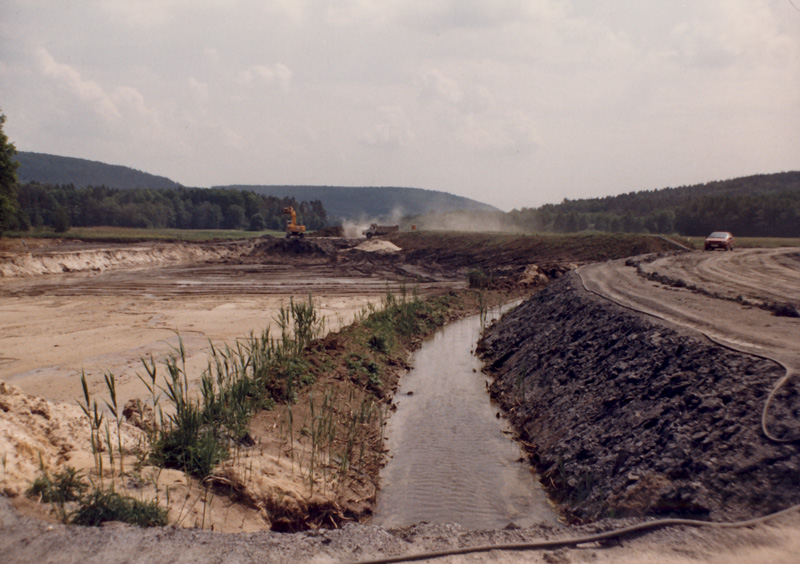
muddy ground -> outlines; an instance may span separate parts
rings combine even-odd
[[[364,241],[324,240],[301,248],[276,239],[223,245],[189,245],[175,256],[175,247],[143,244],[126,260],[127,245],[90,245],[74,250],[91,258],[82,262],[60,248],[6,250],[0,265],[2,379],[31,383],[48,401],[14,389],[3,393],[19,402],[20,419],[4,407],[0,417],[15,435],[39,424],[39,434],[12,454],[34,457],[37,447],[51,453],[54,464],[77,460],[83,435],[78,423],[70,424],[76,370],[89,364],[99,380],[104,360],[127,374],[145,350],[163,354],[177,330],[191,335],[198,351],[193,361],[202,366],[202,341],[235,339],[250,330],[260,330],[282,300],[313,294],[341,325],[363,304],[411,283],[430,295],[464,286],[467,272],[479,267],[506,286],[534,288],[584,263],[670,249],[669,243],[652,238],[622,237],[530,238],[420,233],[401,234],[374,248],[355,249]],[[198,562],[351,562],[385,555],[573,536],[630,523],[606,517],[628,514],[679,512],[716,517],[744,515],[792,501],[777,488],[763,488],[766,499],[748,513],[744,489],[730,484],[752,471],[779,485],[791,479],[797,444],[763,445],[754,438],[756,464],[748,469],[713,427],[702,437],[680,427],[692,424],[687,412],[701,407],[718,424],[729,416],[713,397],[713,378],[662,384],[670,391],[640,422],[641,410],[633,410],[625,421],[628,427],[642,425],[643,441],[628,448],[613,432],[614,443],[600,432],[602,411],[581,410],[581,401],[605,395],[604,385],[591,395],[573,385],[569,402],[538,404],[556,423],[544,436],[561,458],[556,476],[565,482],[552,490],[569,518],[602,519],[582,528],[551,526],[493,531],[467,531],[455,525],[419,525],[397,531],[355,524],[334,530],[289,534],[259,531],[252,514],[232,500],[214,502],[208,522],[197,513],[180,524],[222,530],[241,519],[240,534],[174,529],[140,530],[125,526],[84,529],[41,521],[41,513],[20,495],[21,486],[9,487],[8,456],[4,456],[4,497],[0,498],[0,550],[14,562],[121,562],[147,560]],[[793,562],[800,549],[796,532],[800,519],[795,513],[747,530],[667,529],[614,546],[596,544],[533,553],[500,551],[438,560],[444,562]],[[598,299],[591,315],[579,315],[578,330],[552,342],[542,361],[574,371],[582,363],[587,369],[608,354],[608,347],[593,346],[598,355],[577,354],[573,343],[615,319],[622,315]],[[766,360],[727,360],[698,349],[684,360],[696,374],[712,374],[707,361],[731,362],[747,376],[771,377],[780,370]],[[637,463],[654,464],[655,456],[640,453],[645,441],[656,450],[668,444],[654,429],[667,433],[675,426],[682,451],[670,451],[670,468],[679,468],[665,479],[634,470]],[[631,376],[645,364],[621,345],[614,349],[620,363],[599,368],[641,387],[640,397],[651,393],[650,386]],[[693,349],[700,336],[644,327],[640,331],[620,330],[634,350],[647,336]],[[497,383],[498,396],[513,419],[520,409],[520,376],[507,372]],[[795,431],[787,412],[795,409],[788,385],[771,420],[775,434]],[[621,410],[638,398],[627,392],[605,397],[602,409]],[[749,421],[736,420],[723,428],[746,442],[754,435]],[[506,326],[506,334],[532,333],[525,328],[541,314],[529,314]],[[560,332],[565,318],[553,313],[548,326],[537,323],[538,333]],[[683,349],[663,354],[664,373],[683,359]],[[729,399],[746,419],[750,405],[737,396]],[[573,301],[573,290],[562,286],[555,301]],[[612,502],[591,490],[602,477],[601,492],[616,492]],[[537,457],[545,456],[541,441],[527,437]],[[266,480],[259,488],[289,488],[288,484]],[[625,328],[641,322],[640,316],[626,313]],[[556,433],[573,434],[566,448]],[[575,416],[572,426],[560,420],[565,412]],[[286,464],[278,459],[264,476]],[[734,500],[730,506],[714,486]],[[660,284],[658,292],[678,290]],[[526,390],[525,403],[537,401]],[[573,435],[576,426],[586,431],[580,436]],[[564,309],[574,315],[589,310]],[[35,464],[26,465],[28,474],[35,472]],[[565,364],[561,355],[577,361]]]

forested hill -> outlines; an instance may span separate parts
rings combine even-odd
[[[124,166],[107,164],[84,159],[40,153],[19,151],[16,156],[19,162],[18,177],[20,183],[33,182],[56,185],[72,185],[79,188],[91,186],[103,186],[122,189],[141,188],[166,189],[178,188],[180,184],[162,176],[153,175]]]
[[[586,230],[664,233],[679,233],[683,235],[705,235],[714,230],[726,230],[742,236],[781,237],[800,237],[800,172],[795,171],[745,177],[696,185],[636,192],[594,199],[568,200],[534,209],[513,210],[510,214],[510,222],[525,230],[567,232]]]
[[[455,210],[476,211],[499,211],[495,207],[467,198],[439,191],[402,187],[285,186],[272,185],[232,185],[213,187],[217,189],[228,189],[248,191],[281,199],[294,199],[298,201],[318,201],[322,203],[331,222],[346,219],[352,220],[391,219],[395,220],[400,217],[435,212],[446,212]],[[168,178],[150,174],[124,166],[112,165],[84,159],[40,153],[19,151],[16,158],[20,162],[18,177],[21,184],[33,182],[45,185],[71,185],[77,188],[100,187],[119,189],[146,188],[151,189],[173,189],[182,186]]]
[[[447,212],[456,210],[475,211],[498,211],[496,207],[467,198],[439,191],[402,187],[350,187],[328,186],[294,186],[235,185],[215,188],[227,188],[252,191],[257,193],[281,198],[288,197],[306,201],[319,200],[332,220],[342,219],[349,220],[389,219],[435,212]]]

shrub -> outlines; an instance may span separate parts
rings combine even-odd
[[[468,283],[470,288],[477,289],[485,289],[490,287],[492,283],[492,276],[486,274],[482,269],[479,268],[475,269],[468,270]]]
[[[168,525],[167,510],[162,508],[154,501],[147,502],[127,496],[123,496],[115,492],[96,489],[83,499],[81,507],[74,513],[71,522],[78,525],[91,526],[98,526],[105,522],[118,521],[142,527],[164,526]]]
[[[29,495],[39,497],[43,501],[51,503],[62,504],[66,502],[78,501],[88,487],[84,479],[76,469],[68,466],[62,471],[56,474],[51,478],[44,468],[42,468],[42,475],[36,478],[28,492]]]

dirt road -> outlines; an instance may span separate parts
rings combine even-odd
[[[767,357],[779,362],[792,374],[800,374],[800,318],[774,315],[771,311],[763,309],[759,305],[777,302],[794,306],[800,304],[800,254],[797,249],[746,249],[733,252],[691,252],[645,261],[612,261],[584,266],[578,272],[586,289],[599,294],[624,306],[700,332],[720,343],[741,351]],[[649,279],[666,280],[669,285]]]
[[[770,300],[796,304],[800,303],[800,250],[793,248],[778,248],[776,249],[741,249],[734,252],[697,252],[680,254],[642,263],[642,270],[646,273],[655,273],[682,280],[689,284],[705,288],[709,291],[731,299],[739,297],[756,301]]]

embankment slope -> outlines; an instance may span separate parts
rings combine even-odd
[[[720,347],[700,336],[635,313],[584,291],[575,275],[569,275],[549,285],[491,328],[480,344],[481,354],[495,378],[491,391],[525,441],[545,486],[573,521],[588,521],[610,516],[681,515],[715,519],[739,519],[775,511],[800,501],[796,481],[800,467],[800,449],[796,443],[771,443],[760,430],[762,404],[784,369],[775,363]],[[782,436],[798,432],[787,423],[800,408],[798,389],[791,381],[779,394],[771,414],[772,430]]]

